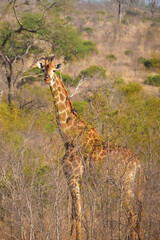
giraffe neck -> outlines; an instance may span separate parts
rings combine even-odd
[[[77,115],[68,96],[67,90],[66,89],[63,83],[59,77],[58,77],[55,72],[54,74],[51,81],[50,82],[50,87],[52,95],[54,100],[54,104],[56,108],[56,116],[57,122],[60,132],[61,136],[64,141],[67,141],[67,139],[71,139],[72,137],[72,133],[74,132],[75,128],[75,123],[77,120]]]
[[[79,118],[79,117],[75,111],[69,98],[68,99],[68,94],[66,89],[63,83],[59,77],[54,73],[54,74],[51,81],[50,82],[50,86],[51,92],[53,97],[56,110],[56,118],[60,133],[61,136],[64,142],[64,143],[69,142],[74,142],[78,143],[79,146],[85,146],[88,150],[86,151],[91,151],[92,148],[93,150],[95,143],[97,146],[97,142],[101,142],[101,140],[98,135],[98,134],[95,129],[88,125],[86,122]]]

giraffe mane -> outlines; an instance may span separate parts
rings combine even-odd
[[[70,106],[73,114],[76,116],[78,116],[78,115],[75,111],[71,101],[69,97],[68,98],[68,93],[66,89],[65,88],[63,81],[57,76],[57,73],[56,75],[58,78],[60,83],[64,90],[65,96],[66,94],[66,99],[67,99]]]

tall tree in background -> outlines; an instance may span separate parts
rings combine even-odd
[[[150,9],[152,17],[153,18],[157,9],[160,4],[160,0],[149,0],[148,3],[149,3],[148,6]]]
[[[2,65],[3,77],[2,83],[5,88],[8,88],[8,101],[11,105],[12,92],[19,86],[30,77],[34,77],[26,71],[32,68],[37,61],[39,57],[45,55],[44,57],[53,53],[60,57],[63,56],[65,61],[70,61],[76,58],[82,58],[92,52],[96,51],[96,47],[94,43],[90,41],[83,41],[81,37],[81,33],[60,17],[63,10],[67,8],[70,0],[64,1],[65,0],[53,1],[34,1],[34,6],[30,5],[30,2],[18,0],[8,1],[8,4],[3,6],[3,11],[0,17],[0,64]],[[36,69],[36,76],[38,76],[40,72]],[[28,64],[25,63],[28,59]]]
[[[137,4],[137,1],[135,0],[114,0],[114,3],[115,1],[118,5],[118,22],[121,23],[122,13],[122,8],[123,6],[132,5],[133,6]]]

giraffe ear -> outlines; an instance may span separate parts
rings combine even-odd
[[[44,65],[42,63],[38,62],[37,64],[39,68],[43,70],[44,69]]]
[[[56,64],[56,69],[59,70],[57,69],[61,69],[62,65],[60,62],[57,66]]]

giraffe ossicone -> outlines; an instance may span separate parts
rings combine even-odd
[[[50,58],[50,62],[48,58],[45,59],[45,64],[38,63],[38,65],[44,72],[44,81],[50,84],[50,88],[54,101],[56,112],[56,117],[59,130],[61,136],[66,150],[65,154],[62,160],[62,166],[72,198],[72,224],[71,228],[70,239],[82,240],[81,231],[81,221],[82,215],[81,208],[80,187],[79,183],[84,171],[84,165],[90,166],[90,162],[105,161],[109,155],[118,167],[112,171],[119,176],[119,179],[124,179],[123,183],[124,197],[125,204],[128,211],[128,221],[130,224],[130,229],[127,239],[134,240],[141,240],[141,223],[142,207],[135,213],[133,203],[142,206],[142,203],[141,191],[134,191],[135,181],[138,185],[139,190],[142,176],[142,170],[138,159],[129,149],[111,144],[104,145],[96,130],[79,117],[74,108],[68,96],[68,93],[61,79],[57,76],[56,71],[62,66],[59,64],[55,65],[54,61],[55,57]]]

